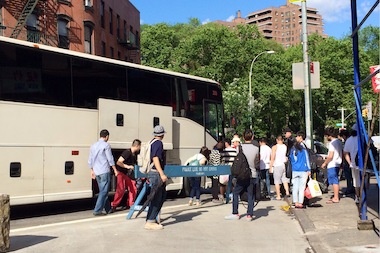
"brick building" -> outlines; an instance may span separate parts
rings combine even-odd
[[[301,6],[293,4],[287,0],[286,5],[278,7],[271,7],[248,14],[246,24],[256,24],[258,28],[263,34],[265,38],[274,40],[280,43],[285,47],[298,44],[301,42],[302,34],[302,15]],[[323,34],[323,26],[322,17],[315,8],[307,7],[307,28],[308,34],[316,33],[327,38],[327,35]]]
[[[139,49],[140,45],[140,12],[127,0],[0,0],[0,35],[29,41],[96,55],[138,63],[140,63],[140,53]]]
[[[237,16],[232,22],[222,21],[214,21],[217,23],[233,28],[239,24],[257,25],[259,30],[265,38],[274,40],[286,47],[287,47],[301,43],[302,33],[302,15],[301,6],[293,4],[287,0],[285,5],[278,7],[270,7],[248,14],[246,19],[242,18],[239,10]],[[315,8],[307,7],[307,26],[308,34],[317,33],[324,37],[328,37],[322,32],[324,31],[323,26],[322,17]]]

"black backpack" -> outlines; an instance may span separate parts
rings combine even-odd
[[[243,152],[241,145],[239,145],[239,151],[236,157],[235,158],[233,163],[231,167],[231,175],[235,177],[240,181],[247,180],[251,177],[251,170],[248,163],[247,159]]]

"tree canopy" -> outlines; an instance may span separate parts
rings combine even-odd
[[[202,24],[196,19],[190,19],[188,23],[170,25],[163,23],[152,25],[142,25],[141,30],[141,56],[143,65],[161,68],[212,79],[220,83],[222,88],[225,108],[225,117],[227,121],[232,116],[237,120],[236,131],[240,133],[252,123],[256,136],[267,137],[275,136],[281,133],[284,127],[288,126],[295,131],[305,129],[304,102],[304,94],[302,90],[292,90],[292,63],[303,62],[302,45],[293,46],[285,50],[281,45],[271,40],[264,39],[256,27],[251,25],[239,25],[233,29],[214,23]],[[349,114],[354,111],[355,104],[353,96],[353,69],[352,44],[350,38],[336,39],[331,37],[325,38],[314,34],[308,37],[309,55],[311,60],[320,62],[320,77],[321,89],[312,90],[312,107],[313,127],[317,136],[322,137],[325,126],[333,126],[340,121],[341,113],[338,109],[344,106]],[[368,75],[370,66],[379,64],[379,27],[365,27],[360,34],[360,72],[364,78]],[[258,54],[268,50],[274,50],[276,54],[263,54],[258,57],[252,66],[252,85],[253,107],[251,113],[248,106],[249,99],[249,72],[252,61]],[[362,86],[363,103],[375,99],[369,83]],[[355,121],[354,116],[347,119],[349,125]]]

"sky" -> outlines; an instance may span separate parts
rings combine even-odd
[[[230,21],[236,16],[238,10],[240,10],[242,17],[246,18],[248,14],[268,7],[278,7],[286,4],[286,0],[129,0],[140,12],[140,20],[141,24],[149,24],[151,25],[164,22],[173,25],[177,23],[188,23],[190,18],[197,18],[203,23],[219,20]],[[322,16],[324,24],[324,33],[339,39],[351,33],[351,0],[307,0],[306,5],[317,9]],[[361,21],[377,0],[356,0],[357,4],[358,22],[359,24]],[[380,18],[379,14],[380,6],[378,5],[376,9],[362,27],[370,25],[376,26],[380,26]]]

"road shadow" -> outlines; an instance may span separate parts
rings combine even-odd
[[[19,236],[11,236],[10,239],[10,249],[6,252],[11,252],[30,247],[37,244],[43,243],[50,240],[55,239],[58,237],[46,236],[26,235],[21,235]]]
[[[210,212],[206,210],[199,210],[202,208],[198,208],[196,212],[192,212],[182,213],[185,211],[190,211],[187,209],[188,210],[183,210],[170,213],[171,215],[170,214],[167,218],[161,219],[161,223],[165,226],[168,226],[176,224],[183,222],[187,222],[192,220],[195,217],[201,215],[202,215],[202,213]],[[170,219],[174,219],[174,221],[166,222],[166,221]]]
[[[267,206],[264,208],[260,208],[254,209],[253,216],[254,214],[254,220],[256,220],[260,218],[266,217],[268,216],[270,211],[274,211],[275,209],[275,207],[273,206]]]

